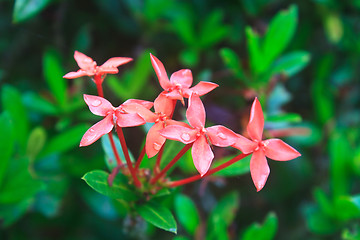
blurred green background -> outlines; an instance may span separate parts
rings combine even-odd
[[[360,239],[360,85],[359,81],[360,51],[360,1],[313,0],[309,1],[261,0],[214,1],[208,0],[92,0],[88,1],[50,0],[1,0],[0,5],[0,80],[1,88],[0,147],[0,239],[269,239]],[[259,96],[266,115],[266,137],[281,137],[302,153],[302,157],[288,162],[269,161],[271,173],[265,188],[258,194],[252,183],[247,164],[240,164],[226,171],[176,190],[163,203],[169,206],[178,223],[178,236],[159,230],[139,219],[134,223],[114,201],[91,190],[81,178],[87,172],[94,169],[105,169],[103,145],[99,142],[87,148],[78,148],[81,137],[90,125],[100,119],[89,112],[81,94],[96,94],[95,85],[87,78],[68,80],[61,78],[65,73],[79,69],[72,56],[75,50],[85,53],[100,64],[114,56],[133,57],[134,61],[121,67],[118,75],[108,76],[104,83],[105,96],[116,106],[129,98],[138,98],[152,101],[161,90],[151,66],[149,52],[155,54],[164,64],[169,74],[183,68],[191,68],[195,81],[213,81],[221,86],[203,98],[209,124],[222,124],[240,133],[245,131],[251,103],[255,96]],[[126,132],[131,151],[137,156],[145,134],[140,127]],[[193,168],[191,159],[173,172],[187,177]],[[234,151],[217,149],[215,164]]]

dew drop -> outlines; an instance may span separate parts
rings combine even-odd
[[[156,151],[159,151],[161,147],[161,145],[157,143],[155,143],[154,142],[153,147]]]
[[[185,141],[189,141],[190,139],[190,135],[187,133],[182,133],[181,138],[182,139]]]
[[[223,140],[226,140],[227,138],[224,134],[220,132],[220,133],[217,134],[218,137]]]
[[[96,107],[100,106],[102,102],[100,101],[102,100],[97,99],[95,100],[90,104],[95,107]]]
[[[95,130],[91,128],[90,127],[89,132],[91,132],[91,133],[95,132]]]
[[[96,132],[92,129],[90,129],[90,133],[92,133],[88,135],[86,139],[88,141],[86,142],[91,142],[96,136],[97,135],[93,132]]]

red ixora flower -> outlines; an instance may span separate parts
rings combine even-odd
[[[131,127],[141,125],[146,123],[144,119],[135,113],[128,113],[124,110],[124,106],[134,104],[139,104],[145,107],[150,109],[154,103],[146,101],[133,99],[129,99],[117,108],[113,107],[111,103],[107,100],[103,98],[98,96],[88,95],[84,94],[84,99],[90,110],[94,114],[100,116],[104,116],[104,119],[100,121],[87,130],[83,136],[80,142],[80,146],[87,146],[95,142],[102,136],[110,132],[116,124],[121,127]]]
[[[80,68],[77,72],[70,72],[63,76],[63,77],[68,79],[72,79],[84,76],[94,77],[94,81],[100,81],[96,83],[102,83],[103,79],[106,74],[117,74],[119,70],[118,69],[119,66],[127,63],[133,60],[132,58],[122,57],[114,57],[107,60],[102,66],[97,66],[97,63],[91,58],[80,52],[76,51],[75,50],[74,57],[77,63]]]
[[[218,85],[214,83],[201,81],[195,86],[191,88],[189,87],[193,84],[193,79],[191,70],[187,69],[182,69],[173,73],[169,79],[163,64],[160,60],[151,54],[150,55],[152,65],[154,69],[159,80],[160,85],[164,90],[164,94],[168,97],[175,100],[180,100],[184,104],[183,98],[189,98],[193,92],[200,96],[201,96],[215,89]]]
[[[155,113],[150,111],[149,109],[141,105],[137,104],[133,104],[125,106],[124,107],[125,110],[130,113],[136,113],[140,115],[147,122],[155,123],[150,129],[147,134],[146,139],[145,149],[148,156],[150,158],[154,156],[158,153],[165,142],[166,138],[165,138],[159,134],[159,131],[166,127],[168,125],[178,124],[178,122],[171,119],[175,106],[174,101],[161,93],[154,101],[154,107]]]
[[[266,182],[270,172],[266,157],[274,160],[281,161],[289,161],[302,155],[299,152],[281,140],[276,138],[264,140],[262,140],[263,131],[264,127],[264,119],[263,112],[260,103],[256,97],[253,103],[250,114],[250,119],[247,127],[247,131],[252,141],[240,135],[239,134],[237,140],[233,147],[237,148],[246,154],[253,153],[250,162],[250,170],[252,179],[258,191],[260,191],[264,186]]]
[[[168,139],[180,141],[186,144],[193,143],[192,150],[192,157],[196,168],[202,177],[208,170],[214,157],[214,155],[211,149],[211,145],[222,147],[225,147],[233,145],[237,139],[237,134],[225,127],[219,125],[205,128],[205,121],[206,115],[204,107],[198,95],[193,93],[189,99],[189,106],[186,112],[187,119],[191,126],[187,125],[170,125],[160,131],[161,135]]]

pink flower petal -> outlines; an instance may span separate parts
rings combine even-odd
[[[162,113],[169,117],[172,116],[175,106],[174,101],[165,95],[161,93],[155,100],[154,102],[154,106],[155,112],[160,113]]]
[[[128,104],[122,104],[121,107],[124,110],[128,113],[135,113],[139,115],[147,122],[155,122],[155,121],[158,117],[158,116],[145,107],[139,104],[134,103],[132,104],[126,103]]]
[[[231,146],[238,149],[245,154],[251,153],[252,152],[258,147],[258,143],[252,141],[239,134],[237,134],[237,139],[234,145]]]
[[[156,155],[160,150],[166,140],[166,138],[160,135],[159,131],[163,129],[164,127],[164,123],[162,122],[158,122],[153,125],[148,132],[146,138],[146,143],[145,145],[146,153],[148,156],[150,158]]]
[[[159,80],[159,82],[162,88],[165,90],[169,89],[172,86],[169,80],[165,69],[161,61],[153,55],[150,53],[151,62],[157,76]]]
[[[183,122],[170,119],[167,119],[165,122],[165,124],[166,126],[171,125],[177,125],[189,128],[190,129],[192,129],[187,123]]]
[[[83,96],[86,103],[88,105],[91,112],[96,115],[103,116],[107,115],[109,112],[114,111],[114,108],[111,103],[107,100],[101,97],[97,96],[84,94]]]
[[[270,171],[264,151],[260,149],[259,151],[254,151],[250,161],[250,170],[252,179],[256,187],[257,191],[260,191],[264,186],[266,182],[269,175]]]
[[[282,161],[286,161],[291,160],[300,156],[302,155],[296,150],[286,143],[279,139],[271,139],[263,141],[265,151],[265,155],[269,158],[275,160]]]
[[[105,68],[103,67],[99,67],[97,74],[101,75],[106,74],[116,74],[120,71],[116,68],[112,67]]]
[[[100,68],[104,69],[111,68],[116,68],[121,65],[125,64],[133,60],[132,58],[122,57],[115,57],[108,59]]]
[[[236,133],[235,133],[231,130],[223,126],[217,125],[218,126],[214,126],[207,128],[206,127],[207,134],[210,139],[211,143],[216,146],[222,147],[226,147],[234,144],[237,139],[238,138]]]
[[[82,138],[80,142],[80,147],[85,146],[87,146],[93,143],[99,139],[102,136],[108,133],[112,130],[113,126],[112,115],[109,115],[105,117],[105,118],[94,125],[89,129],[86,131]]]
[[[146,121],[141,117],[137,114],[133,113],[121,113],[120,111],[116,111],[115,113],[116,117],[116,122],[118,126],[123,127],[132,127],[142,125],[146,123]]]
[[[205,124],[205,117],[206,119],[205,110],[202,101],[201,101],[199,96],[193,93],[189,99],[189,104],[186,114],[187,119],[192,127],[197,128],[203,128]]]
[[[200,96],[202,96],[206,94],[214,89],[220,85],[210,82],[201,81],[196,85],[193,87],[187,90],[184,90],[184,97],[189,98],[189,96],[192,94],[190,93],[195,93]]]
[[[74,59],[75,59],[79,67],[84,70],[90,72],[94,72],[96,66],[96,62],[91,58],[80,52],[76,51],[75,51],[74,55]]]
[[[210,167],[212,161],[214,157],[214,155],[204,135],[201,135],[194,143],[192,147],[192,156],[194,164],[196,168],[202,177],[206,172],[207,172]]]
[[[159,131],[160,135],[161,135],[166,138],[172,140],[179,141],[185,144],[188,144],[195,141],[197,137],[196,135],[198,131],[194,129],[188,127],[177,125],[170,125]]]
[[[176,100],[178,100],[183,101],[183,97],[178,90],[173,90],[169,92],[165,92],[164,95],[171,99]]]
[[[76,72],[70,72],[63,76],[63,78],[70,79],[79,78],[77,77],[87,76],[87,73],[81,69]]]
[[[247,127],[247,131],[250,137],[254,140],[261,141],[262,139],[263,130],[264,126],[264,118],[263,113],[260,102],[259,102],[257,98],[255,98],[254,102],[253,102],[250,114],[250,119]]]
[[[193,78],[191,70],[187,69],[183,69],[173,73],[170,78],[170,82],[175,86],[176,84],[180,84],[182,88],[188,88],[192,85],[193,79]]]
[[[151,109],[153,105],[153,102],[143,100],[133,99],[130,99],[126,100],[123,104],[123,105],[128,104],[139,104],[143,106],[148,109]]]

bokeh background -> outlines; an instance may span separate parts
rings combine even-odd
[[[51,0],[1,0],[0,5],[0,73],[1,95],[0,138],[0,239],[241,239],[360,239],[360,85],[359,81],[360,51],[360,1],[313,0],[307,1],[263,0],[214,1],[198,0],[91,0],[87,1]],[[164,203],[169,206],[178,222],[178,236],[155,228],[139,219],[135,223],[112,200],[92,191],[81,178],[87,172],[94,169],[106,169],[101,142],[85,148],[77,148],[81,137],[90,125],[100,119],[89,112],[82,98],[83,93],[96,94],[95,85],[87,78],[68,80],[61,78],[65,73],[79,69],[72,56],[75,50],[85,53],[100,64],[115,56],[132,57],[135,61],[120,67],[120,74],[108,77],[104,83],[105,95],[115,106],[130,98],[138,98],[152,101],[161,90],[150,63],[149,52],[155,54],[164,64],[169,74],[183,68],[191,68],[195,81],[213,81],[221,86],[203,98],[209,123],[225,125],[240,133],[245,131],[251,104],[255,96],[259,96],[266,114],[266,137],[282,137],[302,153],[302,157],[288,162],[269,161],[271,173],[265,188],[258,194],[252,183],[247,164],[241,164],[217,176],[210,177],[176,190]],[[140,127],[126,132],[130,148],[135,155],[139,152],[145,133]],[[194,169],[189,160],[173,173],[186,176]],[[198,215],[182,214],[182,206],[193,206]],[[235,151],[216,149],[217,161]],[[184,112],[180,105],[177,117],[183,116]]]

